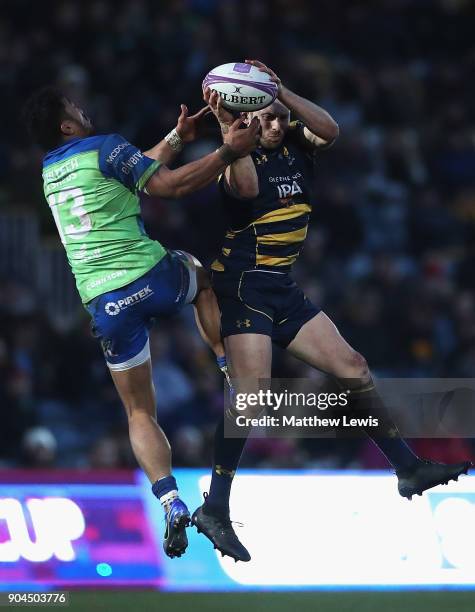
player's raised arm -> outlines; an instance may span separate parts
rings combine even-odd
[[[235,197],[245,199],[251,199],[257,197],[259,190],[259,185],[254,163],[250,155],[238,159],[226,168],[224,176],[224,185],[226,190]],[[211,92],[209,88],[203,92],[203,97],[206,102],[218,121],[224,139],[234,120],[233,115],[224,108],[221,97],[215,92]]]
[[[197,137],[201,121],[204,116],[212,111],[206,106],[192,116],[188,116],[188,109],[185,104],[181,104],[181,111],[175,128],[161,141],[151,149],[144,151],[144,155],[160,162],[166,165],[170,164],[182,150],[185,144],[194,141]]]
[[[243,119],[239,118],[232,125],[227,134],[223,136],[224,145],[216,151],[202,158],[173,170],[163,165],[151,176],[146,185],[146,191],[151,195],[158,195],[163,197],[178,198],[204,187],[215,179],[230,164],[239,158],[245,156],[257,147],[259,133],[259,120],[252,121],[246,129],[239,129]]]
[[[298,95],[283,85],[280,79],[273,71],[260,61],[256,60],[246,60],[246,62],[256,67],[261,71],[269,74],[271,78],[278,86],[278,98],[304,124],[303,134],[310,143],[317,147],[329,146],[335,141],[339,134],[339,126],[329,113],[319,106],[308,100]]]

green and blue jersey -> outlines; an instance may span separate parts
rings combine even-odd
[[[77,287],[84,304],[97,296],[128,284],[145,274],[163,258],[166,252],[161,244],[150,239],[145,232],[140,214],[138,192],[143,190],[148,180],[158,168],[160,163],[143,155],[141,151],[117,134],[73,139],[46,155],[43,164],[44,193],[50,207],[76,281]]]

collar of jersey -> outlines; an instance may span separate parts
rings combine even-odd
[[[82,138],[80,137],[75,138],[68,141],[59,147],[48,152],[43,159],[43,167],[45,167],[69,157],[70,155],[98,149],[104,138],[104,135],[95,135]]]
[[[276,153],[280,152],[284,144],[283,140],[282,142],[278,148],[267,148],[261,145],[260,144],[258,148],[257,146],[256,152],[260,154],[264,154],[268,156]]]

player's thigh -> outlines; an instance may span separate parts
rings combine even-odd
[[[228,369],[232,378],[253,378],[257,379],[262,378],[270,378],[272,361],[272,342],[270,336],[262,334],[246,333],[227,336],[224,340]]]
[[[197,295],[204,289],[209,289],[211,286],[211,281],[208,272],[197,258],[188,252],[179,250],[169,251],[173,259],[179,262],[181,265],[187,278],[187,294],[184,303],[193,303],[196,299]]]
[[[248,390],[257,391],[259,387],[259,380],[271,378],[273,310],[269,302],[268,279],[256,274],[244,273],[213,274],[213,285],[217,298],[221,315],[221,331],[224,341],[227,362],[230,375],[235,381],[235,388],[243,389],[244,384]]]
[[[364,357],[354,350],[342,336],[335,325],[327,315],[322,311],[304,324],[287,348],[290,353],[299,359],[316,368],[339,378],[364,378],[368,373],[367,365]]]
[[[221,315],[221,334],[224,339],[229,370],[236,376],[247,375],[266,376],[270,375],[271,359],[271,348],[274,319],[274,309],[269,296],[272,288],[266,275],[248,272],[239,272],[235,273],[214,273],[212,286],[216,295]]]
[[[144,412],[155,418],[156,414],[156,402],[155,391],[152,378],[151,360],[149,359],[140,365],[124,370],[110,370],[112,378],[126,411],[128,417],[131,418],[139,411]]]
[[[144,410],[151,414],[155,414],[155,399],[151,373],[150,350],[148,331],[148,318],[142,313],[144,302],[139,300],[140,296],[146,297],[154,294],[151,283],[146,285],[148,292],[144,290],[134,291],[137,287],[127,286],[99,296],[86,306],[92,318],[92,330],[94,335],[100,342],[106,363],[129,416],[133,410]],[[131,304],[126,297],[131,293],[138,297]]]
[[[272,341],[269,335],[249,333],[243,333],[227,336],[224,340],[227,361],[232,383],[236,396],[241,396],[241,403],[247,395],[255,395],[270,388],[270,383],[272,359]],[[250,403],[246,408],[240,408],[240,414],[251,418],[260,414],[264,407]]]

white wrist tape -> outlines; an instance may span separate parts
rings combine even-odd
[[[183,141],[176,131],[175,127],[170,133],[166,135],[164,139],[168,144],[175,152],[179,152],[183,149],[184,145]]]

